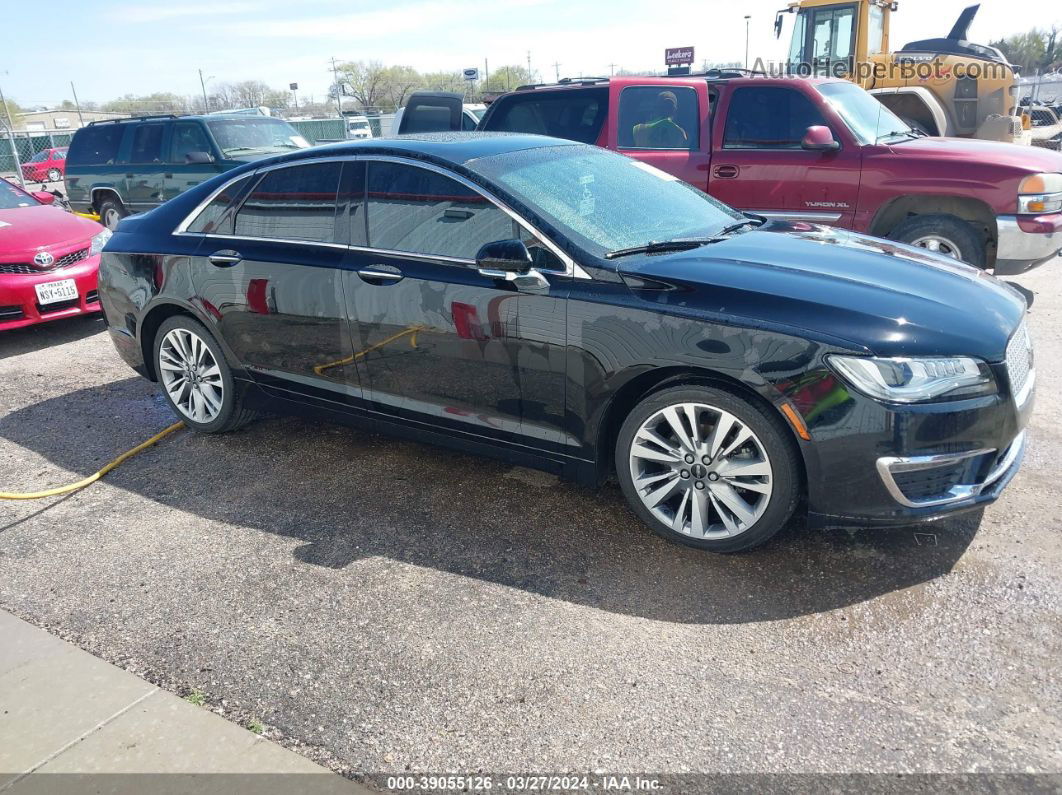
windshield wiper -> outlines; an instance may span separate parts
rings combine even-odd
[[[709,238],[690,238],[659,241],[652,241],[643,245],[619,249],[608,252],[604,255],[605,259],[610,259],[640,253],[657,253],[692,249],[715,241],[715,237]]]
[[[884,133],[878,136],[875,143],[879,143],[884,139],[899,136],[905,136],[914,138],[923,137],[927,134],[909,127],[909,129],[900,131],[900,130]]]
[[[761,226],[766,220],[761,215],[728,225],[712,236],[691,238],[680,238],[662,241],[652,241],[643,245],[609,251],[604,256],[606,260],[639,253],[657,253],[686,250],[718,242],[734,232],[748,225]]]

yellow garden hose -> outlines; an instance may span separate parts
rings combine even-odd
[[[31,500],[66,494],[79,490],[95,482],[127,460],[153,445],[168,435],[185,426],[183,422],[177,422],[139,445],[127,451],[87,478],[72,484],[43,491],[30,493],[16,493],[0,492],[0,499],[7,500]]]

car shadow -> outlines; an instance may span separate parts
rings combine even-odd
[[[100,313],[73,316],[7,331],[0,332],[0,359],[33,352],[70,342],[77,341],[102,332],[106,329]]]
[[[474,578],[610,612],[680,623],[745,623],[790,618],[844,607],[937,578],[951,570],[979,529],[980,513],[967,514],[929,528],[865,531],[811,531],[797,521],[766,546],[742,555],[718,556],[672,544],[653,535],[628,509],[615,485],[594,492],[537,471],[335,425],[294,418],[264,419],[237,433],[211,437],[183,431],[106,476],[109,484],[210,520],[250,527],[295,539],[295,558],[309,564],[338,569],[372,555]],[[35,403],[0,419],[0,436],[41,455],[65,469],[84,476],[174,421],[152,384],[133,378]],[[87,435],[71,436],[52,420],[61,416],[84,427]]]

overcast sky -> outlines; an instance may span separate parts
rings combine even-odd
[[[323,97],[330,82],[329,60],[377,59],[389,64],[407,64],[421,70],[455,70],[471,66],[525,63],[530,49],[533,69],[543,78],[553,79],[558,61],[560,75],[607,75],[610,68],[660,69],[665,47],[695,46],[697,62],[745,60],[745,14],[749,14],[752,57],[779,58],[782,51],[771,30],[774,14],[787,0],[668,0],[662,3],[643,0],[491,0],[468,2],[451,0],[257,0],[244,2],[228,0],[138,0],[134,3],[65,2],[47,7],[24,2],[9,3],[2,21],[4,43],[0,57],[0,89],[23,105],[54,104],[71,97],[69,81],[74,80],[81,100],[103,101],[128,93],[167,91],[188,95],[200,92],[198,69],[219,82],[260,78],[276,88],[298,81],[301,95]],[[1062,4],[1043,0],[984,0],[970,37],[981,42],[1062,20]],[[945,34],[969,0],[902,0],[894,21],[894,44]]]

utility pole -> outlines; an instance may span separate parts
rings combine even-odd
[[[70,82],[76,108],[79,118],[79,124],[84,127],[84,122],[80,106],[79,101],[73,81]]]
[[[489,75],[488,60],[486,57],[484,60],[484,79],[482,85],[481,91],[481,95],[486,91],[489,83]]]
[[[746,37],[745,60],[745,69],[748,70],[749,60],[749,27],[750,23],[751,15],[745,15],[746,27]]]
[[[528,83],[534,83],[534,81],[531,64],[531,51],[528,49],[527,54]]]
[[[205,81],[201,67],[198,71],[200,79],[203,98],[204,104],[204,112],[209,112],[209,102],[207,97],[207,93],[205,87]]]
[[[331,58],[332,69],[334,80],[334,88],[337,107],[339,117],[343,119],[342,104],[342,93],[338,75],[338,70],[336,64],[335,57]]]
[[[556,62],[552,65],[555,67],[555,73],[556,79],[559,83],[560,78],[559,77],[559,66],[562,65]]]
[[[611,63],[608,65],[610,69],[610,76],[614,76],[615,72],[615,66],[618,64]]]

